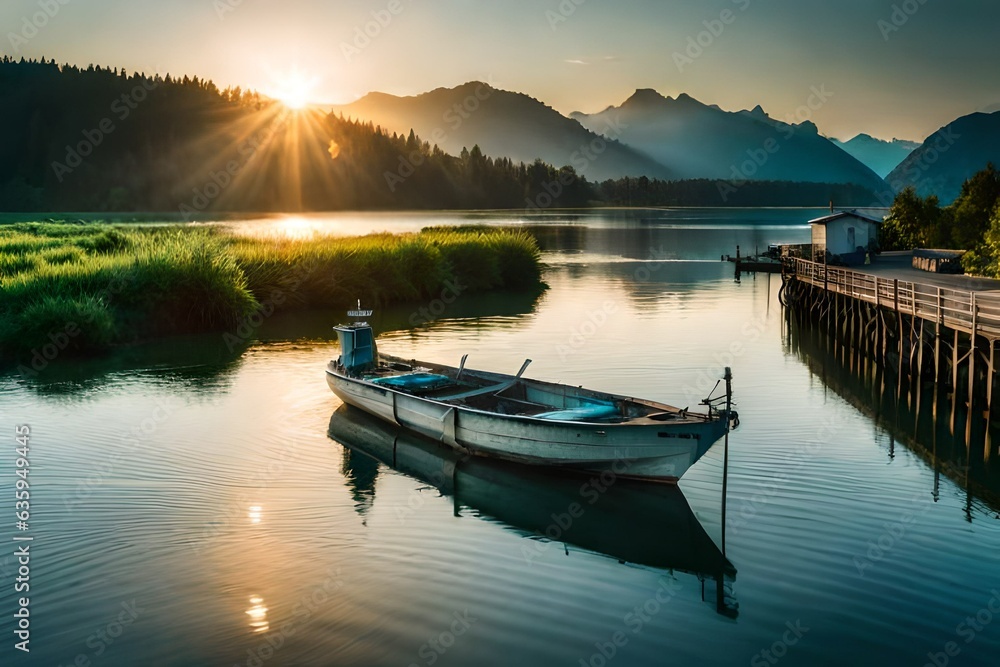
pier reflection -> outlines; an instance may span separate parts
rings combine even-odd
[[[349,479],[370,479],[364,490],[372,495],[366,499],[373,502],[375,487],[370,463],[375,461],[439,489],[442,495],[453,498],[455,516],[462,516],[465,509],[498,520],[531,539],[548,539],[614,558],[623,563],[682,572],[697,576],[702,582],[703,597],[725,616],[736,617],[739,609],[732,592],[736,569],[703,528],[679,488],[671,485],[643,484],[621,480],[599,493],[582,491],[588,479],[580,475],[541,470],[480,457],[467,457],[452,449],[392,427],[356,409],[343,405],[334,412],[329,423],[329,436],[345,446],[343,469]],[[583,509],[570,521],[557,525],[555,517],[564,515],[576,503]],[[364,515],[366,508],[359,504],[358,512]]]
[[[971,522],[973,503],[977,497],[995,511],[1000,511],[1000,472],[995,464],[1000,433],[996,424],[991,424],[984,413],[977,410],[970,415],[964,401],[954,401],[950,392],[925,379],[915,379],[891,364],[883,366],[860,349],[843,343],[811,320],[785,310],[783,339],[786,353],[795,355],[828,387],[869,417],[890,436],[889,458],[894,458],[896,445],[900,443],[919,456],[934,471],[933,498],[938,499],[941,475],[947,477],[966,491],[966,517]]]

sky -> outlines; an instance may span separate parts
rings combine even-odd
[[[565,114],[575,111],[594,112],[623,101],[637,88],[653,88],[668,96],[684,93],[727,110],[751,109],[759,103],[770,116],[784,120],[812,120],[826,136],[846,139],[862,132],[878,137],[920,140],[958,117],[977,111],[1000,110],[1000,1],[983,0],[369,0],[1,0],[0,5],[0,54],[86,64],[210,78],[222,87],[236,84],[280,97],[291,89],[318,103],[346,103],[372,90],[407,96],[476,79],[533,96]]]

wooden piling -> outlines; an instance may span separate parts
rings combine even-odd
[[[965,436],[968,443],[972,436],[972,415],[980,415],[986,422],[986,432],[993,417],[992,401],[996,380],[996,343],[1000,338],[1000,294],[916,283],[833,267],[824,264],[795,258],[788,262],[782,275],[788,294],[797,296],[786,300],[787,307],[798,310],[820,323],[830,336],[821,344],[853,372],[868,373],[869,365],[884,384],[885,374],[874,369],[891,363],[889,350],[896,352],[896,397],[901,400],[904,390],[919,408],[925,368],[930,382],[929,364],[933,364],[933,411],[936,417],[938,398],[946,385],[951,397],[950,429],[955,435],[960,390],[963,404],[968,407]],[[964,364],[968,375],[961,389],[959,368]],[[987,457],[992,446],[987,435]]]

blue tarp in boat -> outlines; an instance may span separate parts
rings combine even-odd
[[[578,421],[598,419],[614,416],[619,414],[618,408],[614,404],[602,402],[574,408],[543,413],[534,416],[539,419],[565,421]]]
[[[373,379],[372,382],[376,384],[398,389],[417,390],[432,390],[440,387],[449,386],[455,383],[451,379],[443,375],[427,373],[414,373],[404,375]]]

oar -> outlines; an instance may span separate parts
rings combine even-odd
[[[506,382],[503,387],[497,390],[494,394],[495,396],[516,384],[532,361],[529,357],[524,362],[512,380]]]
[[[456,381],[460,380],[462,374],[469,354],[464,354],[461,359],[460,366],[456,375]]]
[[[498,394],[514,385],[520,378],[523,373],[531,362],[531,359],[527,359],[522,366],[514,378],[494,385],[483,387],[454,395],[438,396],[437,399],[443,401],[450,401],[470,398],[476,396],[492,393],[495,395]]]

